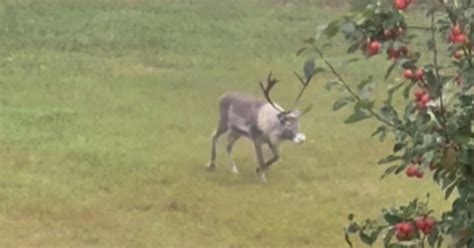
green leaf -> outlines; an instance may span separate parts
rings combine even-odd
[[[347,50],[346,53],[350,54],[355,52],[359,49],[360,45],[360,43],[359,42],[355,42],[357,43],[353,43]]]
[[[373,82],[373,75],[370,75],[367,79],[363,80],[358,84],[357,88],[360,90],[361,90],[367,85]]]
[[[372,238],[372,237],[368,235],[363,232],[359,232],[359,234],[361,241],[368,245],[372,245],[375,241],[376,240]]]
[[[390,243],[391,239],[392,239],[395,232],[395,229],[391,228],[386,234],[383,241],[384,247],[388,247],[388,246]]]
[[[434,41],[430,39],[430,41],[429,39],[426,43],[426,46],[428,50],[432,50],[436,47],[434,42],[432,42]]]
[[[405,147],[405,144],[403,143],[396,143],[393,148],[393,152],[396,153],[401,150]]]
[[[457,181],[456,179],[452,184],[446,187],[445,194],[445,200],[447,200],[450,196],[456,187],[459,183],[458,179]]]
[[[393,225],[402,221],[404,219],[400,217],[400,216],[385,209],[383,210],[384,218],[385,220],[388,224]]]
[[[351,96],[347,96],[339,99],[335,102],[334,101],[333,107],[333,111],[336,111],[348,104],[349,102],[353,102],[354,100],[355,99]]]
[[[394,108],[393,106],[386,104],[380,108],[380,112],[383,116],[387,120],[394,122],[400,122],[399,117],[398,119],[398,114]]]
[[[343,65],[344,65],[360,61],[360,58],[353,57],[355,58],[351,58],[349,59],[344,61]]]
[[[388,91],[388,97],[386,101],[386,103],[391,104],[393,97],[394,93],[398,91],[404,84],[403,82],[399,84],[394,86],[391,86]]]
[[[452,204],[452,210],[455,211],[462,211],[462,209],[466,209],[468,207],[464,199],[460,198],[457,198]]]
[[[344,122],[346,124],[350,124],[361,121],[367,119],[371,117],[371,115],[361,111],[357,111],[347,118]]]
[[[397,165],[393,165],[389,167],[384,171],[384,172],[380,178],[381,179],[382,179],[390,175],[391,174],[396,173],[396,172],[399,168],[401,166]]]
[[[326,90],[330,91],[331,90],[335,87],[337,86],[341,86],[341,84],[338,80],[334,79],[330,79],[326,81],[326,85],[325,86]]]
[[[399,23],[404,21],[404,16],[397,12],[393,12],[390,18],[386,18],[383,22],[383,24],[382,24],[384,28],[390,28],[395,26]]]
[[[428,244],[432,247],[434,247],[436,243],[438,240],[439,232],[438,228],[434,228],[427,238],[428,242]]]
[[[305,63],[303,69],[304,74],[307,79],[313,76],[315,68],[315,61],[312,59],[308,59]]]
[[[384,79],[385,80],[387,80],[390,75],[395,67],[397,67],[395,66],[399,64],[396,62],[395,62],[391,64],[388,68],[385,74]]]
[[[313,73],[313,75],[324,72],[327,72],[325,71],[327,70],[322,67],[315,67]]]
[[[367,99],[363,99],[363,100],[357,102],[355,106],[354,107],[355,112],[358,112],[362,110],[371,110],[373,107],[375,103],[374,101],[371,101]]]
[[[357,31],[355,26],[354,23],[346,21],[340,27],[340,31],[347,37],[353,36],[356,31]]]
[[[338,33],[340,28],[340,24],[338,20],[336,20],[328,24],[328,26],[324,29],[324,33],[328,38],[332,38]]]
[[[296,53],[297,56],[301,55],[303,52],[309,49],[308,47],[305,47],[298,49]]]
[[[391,154],[392,155],[390,155],[385,158],[379,160],[378,163],[379,164],[384,164],[392,162],[399,160],[401,160],[403,157]]]
[[[406,87],[405,88],[403,92],[403,95],[405,99],[408,99],[409,98],[409,94],[411,89],[415,84],[416,83],[411,83]]]
[[[348,219],[349,221],[353,221],[354,219],[354,215],[355,214],[352,213],[348,214]]]
[[[376,135],[380,134],[381,137],[386,135],[387,129],[385,126],[381,126],[377,128],[377,130],[372,133],[371,136],[372,137]]]

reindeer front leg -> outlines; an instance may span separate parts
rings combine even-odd
[[[262,141],[259,139],[254,139],[253,141],[258,162],[257,173],[260,173],[260,175],[262,182],[266,183],[267,181],[267,179],[265,173],[266,168],[266,164],[264,161],[262,150]]]
[[[273,157],[267,161],[265,163],[265,170],[266,170],[274,163],[279,160],[279,155],[278,150],[276,146],[270,142],[267,142],[268,146],[273,154]]]

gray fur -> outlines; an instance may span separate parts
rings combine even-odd
[[[216,143],[221,135],[228,132],[228,143],[226,149],[228,156],[231,161],[231,172],[238,173],[235,162],[232,158],[232,148],[236,141],[241,137],[245,137],[253,141],[258,164],[256,169],[260,174],[262,181],[266,182],[266,178],[265,173],[271,165],[279,159],[278,148],[278,143],[287,140],[292,140],[297,143],[301,143],[304,139],[304,135],[298,132],[300,111],[296,110],[281,115],[282,108],[276,105],[279,110],[275,109],[271,104],[266,101],[245,93],[237,92],[230,92],[225,94],[220,98],[219,105],[219,118],[217,128],[212,136],[211,147],[211,157],[207,167],[211,169],[215,168],[216,150]],[[266,161],[263,157],[262,148],[262,144],[267,144],[270,150],[273,154],[273,157]]]

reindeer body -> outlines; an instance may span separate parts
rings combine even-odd
[[[262,181],[266,182],[265,171],[275,162],[279,159],[277,147],[280,142],[286,140],[292,140],[296,143],[302,143],[305,138],[303,134],[298,132],[298,118],[300,114],[299,110],[284,112],[280,106],[241,92],[230,92],[225,94],[220,98],[219,105],[219,118],[217,127],[212,138],[211,149],[211,158],[208,164],[208,168],[212,170],[215,166],[216,148],[215,148],[218,138],[224,133],[228,132],[227,153],[231,161],[231,172],[238,173],[236,165],[231,154],[234,143],[242,136],[248,138],[253,141],[258,161],[257,172],[260,173]],[[270,159],[265,161],[262,154],[262,144],[267,144],[274,156]]]

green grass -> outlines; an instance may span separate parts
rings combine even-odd
[[[291,71],[299,69],[303,60],[294,53],[316,26],[343,12],[344,8],[325,8],[313,3],[284,5],[275,1],[240,0],[236,1],[217,1],[85,0],[3,1],[0,5],[0,214],[0,246],[6,247],[345,247],[342,231],[348,213],[353,212],[360,218],[376,216],[381,208],[432,192],[434,205],[440,211],[445,205],[429,179],[419,182],[400,176],[379,181],[383,169],[375,162],[390,151],[390,144],[367,138],[377,123],[369,122],[349,126],[342,124],[350,109],[332,113],[331,105],[337,94],[324,91],[324,78],[317,78],[301,100],[314,105],[313,110],[301,122],[309,141],[300,146],[282,145],[282,159],[268,172],[269,183],[263,186],[256,176],[253,149],[247,140],[238,141],[235,150],[235,157],[241,173],[236,176],[229,172],[222,145],[218,149],[218,169],[211,173],[203,169],[209,158],[209,138],[216,124],[217,98],[226,90],[242,90],[258,93],[257,83],[270,69],[284,82],[276,88],[274,98],[289,107],[299,88]],[[355,81],[376,68],[382,71],[386,64],[382,58],[369,66],[357,62],[346,69],[345,75]]]

